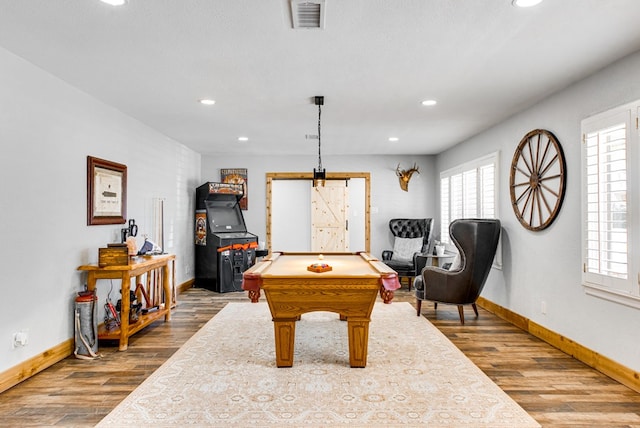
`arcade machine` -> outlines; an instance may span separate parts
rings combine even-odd
[[[243,185],[235,184],[207,182],[196,189],[195,264],[195,286],[208,289],[222,293],[227,292],[242,291],[241,286],[243,273],[255,263],[255,252],[258,246],[258,236],[247,232],[239,202],[243,195]]]

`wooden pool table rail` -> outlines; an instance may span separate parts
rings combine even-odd
[[[265,257],[259,262],[244,273],[242,285],[243,290],[246,290],[252,303],[257,303],[261,295],[261,290],[263,283],[262,275],[271,267],[271,263],[275,262],[281,255],[310,255],[314,253],[292,252],[274,252]],[[391,268],[368,253],[364,252],[357,253],[362,259],[366,261],[379,272],[379,293],[384,303],[389,304],[393,298],[394,291],[400,288],[399,280],[396,272]],[[329,253],[326,257],[346,255],[352,255],[355,253]],[[304,281],[303,274],[292,282],[298,285]],[[350,284],[354,284],[353,278],[347,278],[343,285]],[[321,273],[311,273],[311,275],[322,275],[327,273],[323,272]]]

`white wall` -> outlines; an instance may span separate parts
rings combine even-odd
[[[535,106],[438,156],[436,168],[440,171],[496,150],[500,150],[500,196],[499,207],[503,228],[503,271],[493,270],[483,292],[483,296],[634,370],[640,370],[640,344],[637,331],[640,311],[586,295],[581,284],[581,154],[580,121],[593,114],[640,98],[640,81],[637,74],[640,69],[640,56],[639,52],[552,96]],[[512,210],[509,197],[509,169],[513,154],[522,137],[529,131],[538,128],[544,128],[555,134],[564,150],[567,167],[566,194],[559,216],[549,228],[540,232],[530,232],[520,225]],[[542,302],[546,302],[547,310],[546,316],[541,313]]]
[[[323,153],[323,166],[330,172],[371,172],[371,252],[380,258],[382,249],[393,249],[392,236],[388,227],[388,220],[395,217],[420,218],[435,218],[438,213],[437,208],[432,202],[436,200],[434,156],[332,156]],[[245,156],[202,156],[202,181],[220,181],[220,168],[248,168],[248,210],[243,212],[248,231],[257,234],[260,240],[266,240],[266,172],[311,172],[317,164],[317,158],[312,153],[308,156],[252,156],[250,145]],[[399,162],[405,167],[412,166],[415,161],[418,165],[421,173],[412,175],[408,193],[401,190],[395,170]]]
[[[86,157],[89,155],[128,165],[128,218],[134,218],[139,226],[139,235],[152,232],[152,200],[156,197],[165,198],[165,250],[177,255],[177,282],[183,282],[193,277],[193,224],[194,190],[200,180],[200,155],[57,79],[5,50],[0,48],[0,193],[3,203],[0,212],[2,307],[0,311],[0,373],[73,337],[73,302],[77,292],[82,290],[86,277],[75,269],[82,264],[97,262],[98,248],[118,239],[122,225],[86,226]],[[28,329],[29,343],[26,347],[11,349],[12,333]],[[100,305],[104,304],[108,281],[99,281]],[[114,281],[113,301],[119,299],[119,281]]]

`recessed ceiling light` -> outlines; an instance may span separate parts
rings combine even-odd
[[[398,137],[390,137],[389,136],[388,141],[392,142],[396,142],[400,140],[399,139]]]
[[[432,106],[437,104],[437,102],[438,101],[430,99],[432,100],[426,100],[422,101],[422,105],[427,106]]]
[[[238,141],[245,142],[249,140],[249,138],[248,137],[240,136],[242,137],[238,137]]]
[[[211,99],[200,99],[199,102],[204,105],[213,105],[215,104],[215,100]]]
[[[114,6],[121,6],[125,4],[126,4],[127,0],[100,0],[104,3]]]
[[[519,7],[525,8],[535,6],[542,2],[542,0],[512,0],[512,5]]]

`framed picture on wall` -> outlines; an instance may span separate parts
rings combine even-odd
[[[127,169],[126,165],[121,164],[98,158],[87,156],[87,225],[124,224],[126,221],[126,209]]]
[[[233,169],[220,169],[222,183],[241,184],[243,187],[243,191],[244,195],[240,201],[240,206],[242,210],[248,210],[248,196],[247,173],[247,168],[235,168]]]

